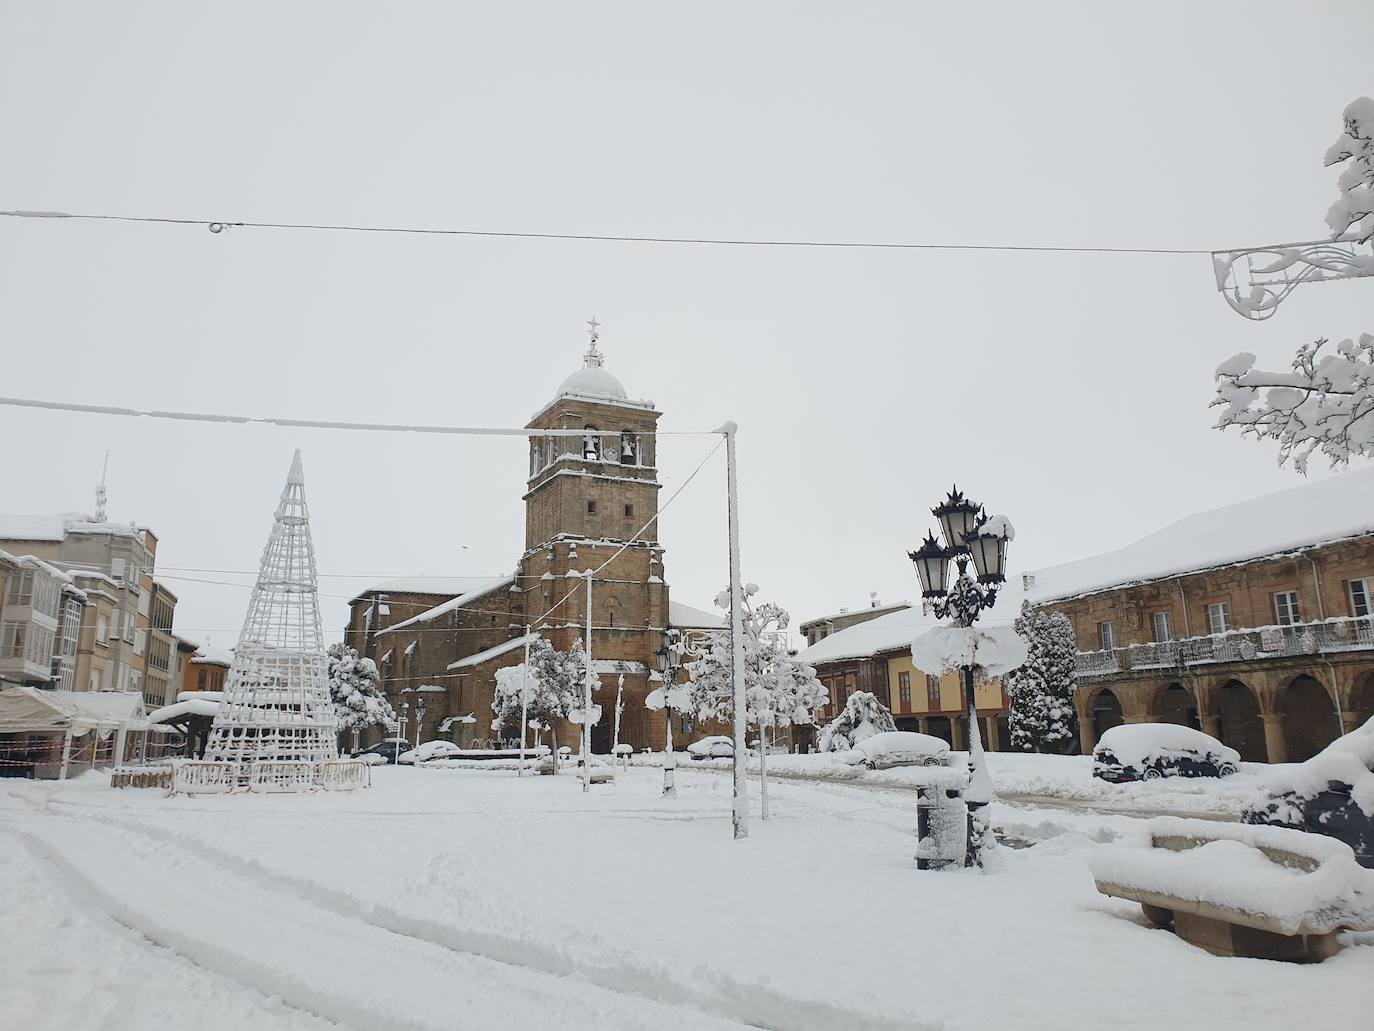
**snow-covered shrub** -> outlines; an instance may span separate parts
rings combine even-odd
[[[847,751],[863,740],[876,734],[896,731],[896,724],[889,710],[872,692],[858,691],[848,697],[844,710],[822,730],[819,742],[820,751]]]
[[[381,692],[379,672],[372,659],[359,656],[355,649],[343,643],[335,643],[326,652],[326,670],[339,732],[350,731],[357,733],[375,726],[386,727],[395,723],[396,717],[393,708]]]
[[[1007,675],[1006,684],[1010,710],[1010,725],[1013,747],[1022,751],[1061,752],[1074,740],[1076,719],[1072,699],[1075,688],[1076,640],[1071,622],[1061,611],[1046,615],[1034,612],[1028,602],[1024,602],[1013,627],[1026,642],[1028,654],[1024,664]]]

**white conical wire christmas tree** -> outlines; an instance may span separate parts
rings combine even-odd
[[[330,696],[318,600],[316,569],[305,498],[301,453],[297,449],[278,505],[219,710],[214,720],[205,756],[209,760],[249,763],[264,761],[322,761],[338,759],[336,721]]]

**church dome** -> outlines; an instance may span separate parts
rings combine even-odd
[[[590,329],[590,346],[585,354],[583,367],[575,371],[564,380],[555,396],[561,396],[569,394],[593,397],[602,397],[617,400],[627,400],[628,396],[621,382],[604,367],[604,356],[597,348],[599,323],[594,318],[588,322]]]
[[[618,379],[602,366],[589,364],[574,372],[563,381],[557,395],[572,394],[625,400],[628,396],[625,389]]]

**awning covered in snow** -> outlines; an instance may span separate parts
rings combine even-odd
[[[213,719],[220,707],[219,693],[216,691],[216,699],[186,698],[173,704],[159,708],[148,714],[148,721],[153,724],[176,723],[185,722],[188,717],[199,716]],[[182,692],[183,696],[189,693]]]
[[[45,732],[65,732],[69,729],[78,737],[94,729],[103,733],[116,730],[146,730],[148,726],[141,694],[132,692],[76,692],[19,686],[0,690],[0,733]]]

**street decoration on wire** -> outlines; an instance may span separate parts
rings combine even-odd
[[[1327,239],[1212,252],[1217,289],[1236,312],[1254,321],[1270,318],[1280,304],[1298,285],[1374,276],[1374,99],[1362,97],[1351,102],[1343,113],[1344,131],[1326,153],[1323,164],[1328,167],[1348,162],[1338,180],[1340,194],[1325,217],[1332,236]]]

